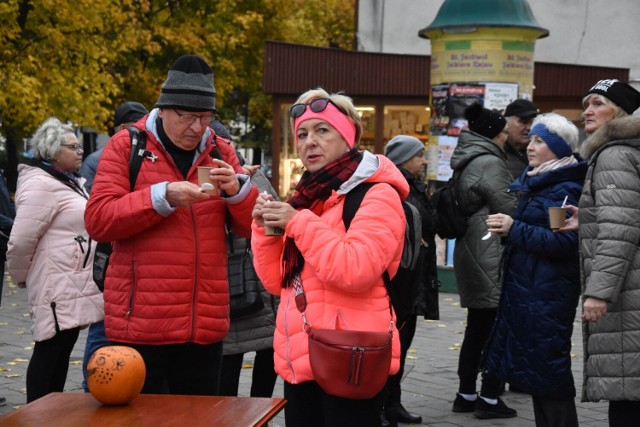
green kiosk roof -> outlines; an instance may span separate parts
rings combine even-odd
[[[423,38],[429,38],[428,34],[437,31],[461,33],[474,31],[479,27],[496,27],[527,28],[541,32],[539,39],[549,35],[549,31],[537,23],[526,0],[445,0],[433,22],[427,27],[419,31],[418,35]]]

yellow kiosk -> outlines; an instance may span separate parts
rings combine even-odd
[[[549,36],[549,31],[538,25],[526,0],[445,0],[433,22],[417,34],[421,37],[430,39],[432,47],[431,62],[431,135],[429,141],[431,153],[437,153],[437,158],[430,162],[428,175],[444,183],[452,176],[449,160],[455,146],[460,129],[467,124],[462,115],[466,107],[476,102],[482,102],[486,108],[502,110],[511,102],[518,98],[533,100],[534,49],[536,39]],[[438,248],[439,276],[445,291],[455,291],[456,287],[452,269],[453,242],[439,242]]]

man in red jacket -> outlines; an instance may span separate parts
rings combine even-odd
[[[243,173],[234,149],[208,126],[215,111],[215,93],[212,70],[201,57],[186,55],[177,59],[169,71],[155,109],[133,125],[146,134],[146,152],[134,189],[130,192],[129,173],[130,136],[126,130],[116,133],[104,150],[85,214],[86,227],[94,240],[112,242],[113,249],[104,288],[106,334],[112,342],[133,347],[140,352],[145,362],[147,372],[143,393],[215,395],[218,391],[223,339],[227,334],[229,323],[225,220],[238,235],[250,236],[251,213],[258,191]],[[220,191],[213,195],[203,192],[198,185],[198,166],[210,167],[210,179]]]

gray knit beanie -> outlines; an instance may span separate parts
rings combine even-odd
[[[178,108],[190,111],[216,111],[215,106],[215,90],[213,82],[213,71],[203,59],[195,55],[183,55],[174,62],[169,71],[166,79],[162,86],[161,93],[156,106],[160,108]]]
[[[396,166],[400,166],[407,161],[417,155],[420,151],[425,149],[424,143],[417,138],[406,135],[397,135],[388,142],[384,151],[384,155],[392,161]]]

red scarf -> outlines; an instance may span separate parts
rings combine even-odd
[[[319,216],[325,200],[346,181],[354,174],[363,157],[357,149],[352,149],[335,161],[328,164],[313,174],[307,171],[303,174],[294,194],[288,201],[296,210],[309,209]],[[292,238],[286,237],[283,256],[283,280],[282,285],[285,289],[290,286],[294,278],[301,273],[304,263],[304,258]]]

